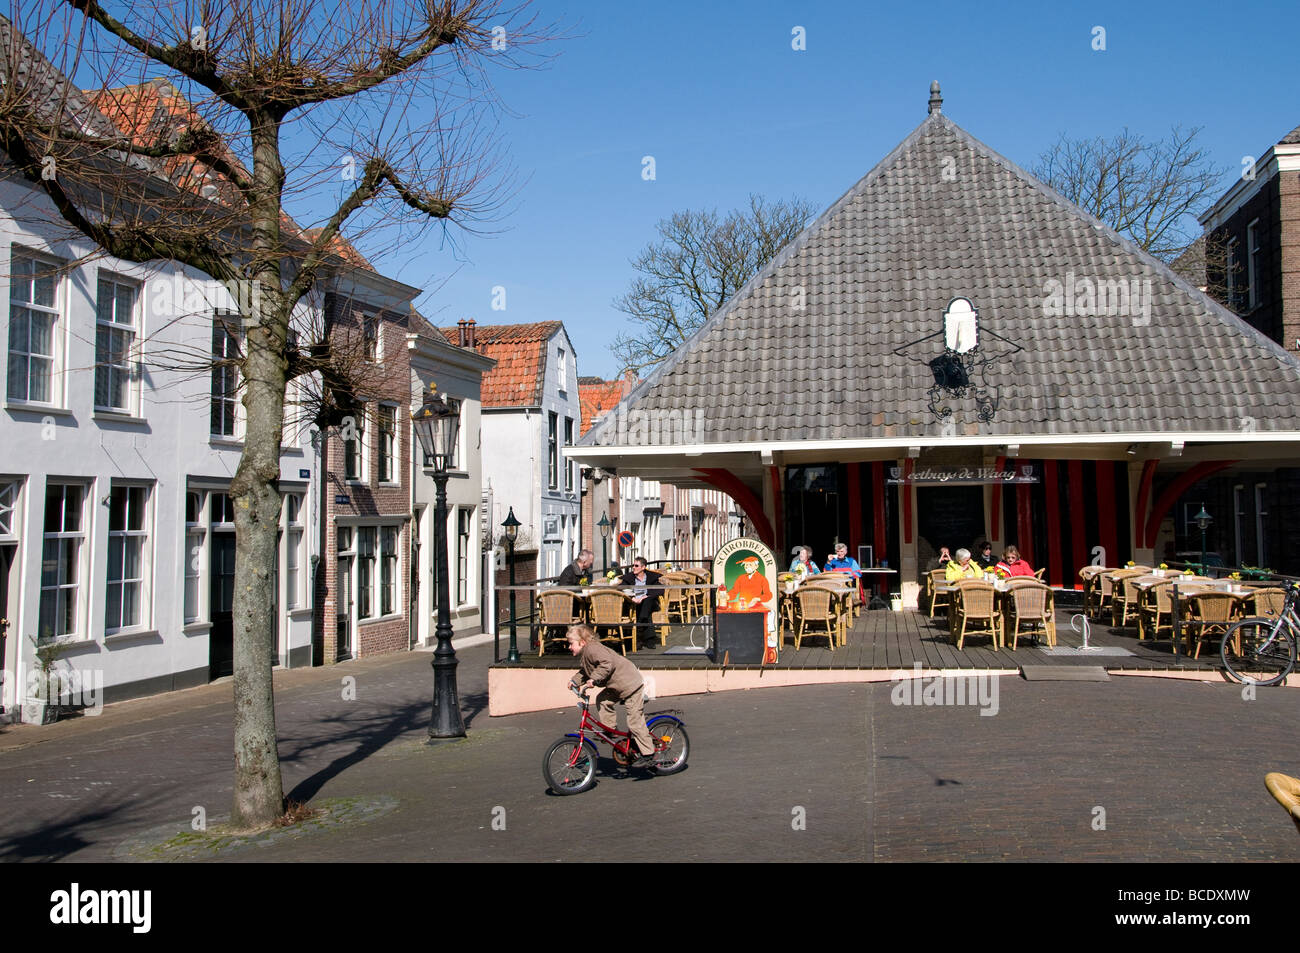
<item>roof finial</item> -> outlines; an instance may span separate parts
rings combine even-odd
[[[940,83],[936,80],[931,83],[930,88],[930,96],[928,106],[928,113],[931,114],[941,113],[941,108],[943,100],[940,91]]]

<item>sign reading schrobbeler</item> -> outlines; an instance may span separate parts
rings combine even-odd
[[[776,561],[770,549],[760,540],[742,537],[728,542],[719,549],[713,560],[713,579],[717,587],[717,613],[765,613],[764,628],[766,635],[762,664],[776,664],[778,646],[776,592]]]

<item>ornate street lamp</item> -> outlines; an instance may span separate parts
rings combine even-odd
[[[602,518],[598,523],[602,540],[602,563],[604,571],[608,571],[609,566],[608,561],[608,541],[612,524],[609,520],[607,514],[602,514]]]
[[[1204,504],[1194,518],[1201,532],[1201,572],[1208,577],[1208,570],[1206,565],[1207,555],[1207,548],[1206,535],[1208,527],[1213,521],[1212,517],[1206,510]]]
[[[450,406],[445,395],[436,393],[436,384],[431,383],[422,406],[411,414],[413,427],[426,459],[430,461],[436,488],[436,501],[434,513],[434,547],[435,571],[438,582],[438,610],[435,631],[437,642],[432,663],[435,675],[433,716],[428,734],[431,739],[465,737],[466,731],[459,708],[456,678],[457,659],[451,644],[450,599],[447,560],[447,525],[448,515],[446,491],[449,470],[454,462],[459,430],[459,412]]]
[[[520,659],[516,638],[516,613],[515,568],[513,558],[514,548],[520,523],[513,513],[513,507],[510,507],[507,517],[501,525],[503,529],[508,548],[509,596],[510,631],[510,647],[508,653],[508,662],[518,663]]]

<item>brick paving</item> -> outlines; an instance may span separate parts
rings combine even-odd
[[[1117,677],[1108,682],[1029,682],[1010,676],[998,679],[998,715],[981,717],[978,706],[895,705],[891,683],[758,690],[667,698],[648,707],[681,709],[693,741],[689,768],[672,778],[620,774],[603,758],[597,786],[580,796],[561,798],[547,792],[539,766],[548,744],[575,724],[575,709],[490,719],[483,711],[490,644],[461,651],[460,681],[471,737],[431,749],[422,744],[429,717],[430,655],[418,652],[278,674],[278,721],[286,786],[296,797],[393,796],[398,808],[367,823],[235,854],[236,860],[839,860],[1300,861],[1300,836],[1262,786],[1267,770],[1300,774],[1296,737],[1300,691],[1272,688],[1245,702],[1238,686]],[[103,714],[45,728],[11,727],[0,733],[0,860],[111,860],[119,843],[164,823],[186,826],[196,805],[214,818],[229,810],[231,737],[229,683],[108,707]],[[356,678],[356,701],[343,700],[342,678]],[[1105,810],[1105,830],[1094,830],[1097,807]]]

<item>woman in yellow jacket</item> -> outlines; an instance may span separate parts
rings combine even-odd
[[[971,559],[970,550],[962,548],[957,550],[953,561],[949,562],[945,571],[945,578],[949,582],[970,578],[983,578],[984,573],[980,566]]]

